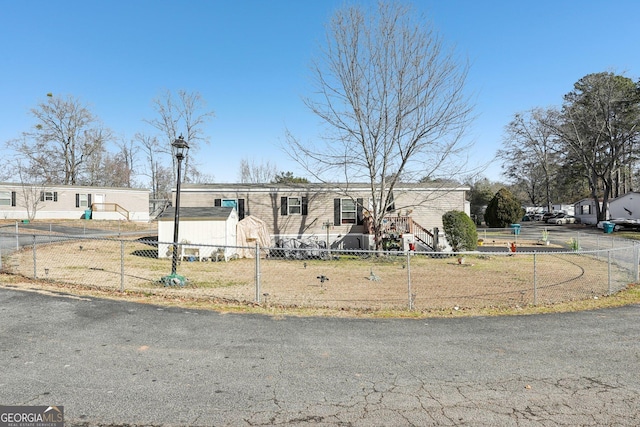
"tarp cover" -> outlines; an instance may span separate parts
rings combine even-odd
[[[257,217],[252,216],[248,216],[238,222],[236,227],[237,231],[237,236],[238,256],[241,258],[255,258],[255,245],[257,241],[261,248],[267,248],[272,246],[269,230],[265,222]]]

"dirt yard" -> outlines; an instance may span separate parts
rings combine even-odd
[[[375,310],[394,309],[436,310],[446,308],[510,307],[594,298],[623,288],[632,281],[629,271],[615,265],[611,269],[606,257],[586,256],[574,253],[552,254],[514,254],[468,255],[462,260],[452,257],[435,258],[427,255],[358,256],[334,255],[331,260],[290,260],[263,258],[259,260],[259,275],[255,259],[239,259],[226,262],[181,262],[177,271],[188,279],[185,287],[165,287],[160,279],[171,271],[171,259],[157,259],[157,250],[146,243],[102,239],[89,239],[37,245],[35,252],[30,248],[3,258],[4,270],[31,278],[35,277],[54,283],[68,283],[101,290],[134,292],[180,298],[214,299],[247,304],[259,303],[277,306]]]

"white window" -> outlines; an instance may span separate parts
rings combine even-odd
[[[301,198],[297,197],[289,197],[288,200],[287,204],[288,208],[288,214],[291,215],[300,215],[302,212],[302,203]]]
[[[340,212],[341,216],[341,224],[356,224],[357,213],[357,209],[355,201],[351,199],[341,199],[341,208]]]
[[[5,206],[11,206],[12,202],[12,195],[10,191],[4,191],[0,192],[0,205]]]
[[[89,195],[87,194],[79,194],[79,207],[88,207],[89,205]]]
[[[294,197],[282,196],[281,199],[280,211],[280,215],[284,216],[291,215],[300,215],[304,216],[308,215],[308,197]]]
[[[43,200],[46,201],[56,201],[55,192],[51,191],[44,191],[43,194]]]

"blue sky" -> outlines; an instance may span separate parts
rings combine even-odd
[[[143,120],[153,118],[152,100],[166,90],[198,91],[217,116],[205,128],[211,142],[197,155],[201,170],[221,182],[236,182],[241,158],[275,163],[279,170],[305,174],[280,151],[286,126],[302,139],[314,140],[321,130],[317,118],[306,111],[301,98],[310,93],[308,65],[324,35],[324,26],[343,0],[201,0],[177,1],[122,0],[100,1],[0,0],[0,119],[0,144],[17,137],[34,123],[28,111],[46,98],[46,94],[73,95],[86,104],[120,138],[131,139],[136,132],[153,132]],[[637,80],[640,74],[640,32],[637,28],[640,0],[534,0],[420,0],[413,4],[430,18],[447,43],[455,44],[458,54],[469,59],[471,66],[467,90],[474,95],[476,119],[469,131],[469,141],[475,143],[468,155],[478,164],[491,163],[502,140],[504,127],[515,112],[560,104],[575,82],[586,74],[611,70]],[[494,162],[484,173],[491,180],[500,180],[500,165]],[[10,155],[3,147],[3,157]]]

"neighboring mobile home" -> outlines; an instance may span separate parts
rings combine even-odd
[[[640,220],[640,193],[636,192],[631,192],[609,201],[609,215],[611,219],[629,219]]]
[[[149,190],[125,188],[53,185],[47,186],[10,183],[0,183],[0,218],[16,220],[79,219],[83,218],[140,221],[145,222],[149,221]]]
[[[356,249],[370,249],[373,245],[373,238],[366,226],[366,213],[371,204],[369,186],[364,184],[183,184],[181,190],[181,207],[232,207],[236,209],[240,220],[250,215],[260,218],[267,224],[275,242],[281,239],[294,238],[308,238],[329,239],[328,244],[333,248]],[[414,234],[420,243],[427,245],[433,244],[428,236],[418,237],[423,233],[428,234],[442,227],[442,215],[449,210],[465,211],[469,215],[469,205],[465,198],[469,187],[440,187],[417,184],[400,184],[393,190],[393,203],[385,224],[391,228],[397,227],[400,233]]]
[[[574,216],[579,219],[582,224],[592,225],[596,225],[598,222],[595,201],[591,198],[582,199],[574,204]],[[601,207],[603,202],[600,202]]]

